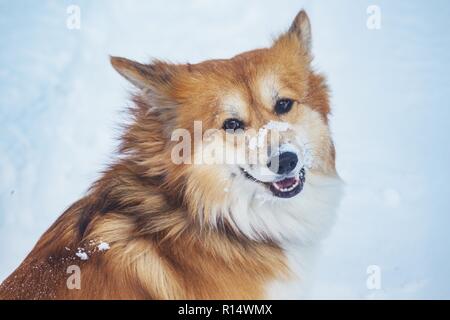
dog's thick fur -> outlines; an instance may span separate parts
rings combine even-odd
[[[212,60],[197,64],[174,65],[158,61],[145,65],[121,58],[112,58],[112,65],[138,88],[131,111],[133,119],[124,132],[119,157],[91,188],[87,195],[67,209],[42,237],[20,266],[0,287],[0,299],[256,299],[269,297],[268,287],[275,282],[293,277],[285,250],[286,243],[312,248],[330,227],[339,196],[339,180],[335,168],[335,152],[328,128],[329,102],[327,88],[322,77],[311,69],[311,33],[308,16],[301,10],[288,31],[276,39],[271,47],[247,52],[226,60]],[[175,165],[170,159],[173,143],[169,133],[176,128],[192,128],[192,121],[202,120],[204,128],[220,127],[229,114],[220,108],[233,103],[233,115],[242,118],[250,127],[259,128],[269,121],[281,119],[306,134],[314,157],[314,163],[307,172],[304,190],[293,199],[274,199],[262,203],[254,199],[257,192],[267,192],[261,186],[247,179],[240,173],[219,165],[199,166],[192,164]],[[297,102],[290,113],[280,116],[273,113],[270,90],[279,90],[277,94],[290,97]],[[77,264],[81,270],[81,289],[69,289],[66,284],[68,278],[67,267]],[[109,243],[109,250],[99,250],[99,242]],[[87,259],[80,259],[84,253]]]

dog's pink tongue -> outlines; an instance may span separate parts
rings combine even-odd
[[[275,182],[274,184],[279,188],[289,188],[289,187],[294,185],[297,181],[298,180],[294,177],[290,178],[287,178],[283,180]]]

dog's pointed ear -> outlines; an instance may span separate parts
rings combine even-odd
[[[157,62],[150,64],[143,64],[124,58],[111,56],[110,59],[112,65],[117,72],[139,89],[153,88],[170,84],[170,81],[173,71],[172,65],[162,62]]]
[[[301,10],[296,16],[287,32],[297,37],[300,42],[309,54],[311,52],[312,44],[312,39],[311,26],[309,18],[305,11]]]

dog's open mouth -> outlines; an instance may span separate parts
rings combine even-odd
[[[280,198],[290,198],[295,196],[301,192],[303,188],[305,181],[305,171],[303,167],[297,176],[284,178],[284,179],[273,182],[264,182],[259,180],[255,178],[246,171],[241,168],[242,171],[247,178],[253,181],[264,185],[269,188],[273,195]]]

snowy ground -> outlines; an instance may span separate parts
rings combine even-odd
[[[333,111],[332,126],[337,148],[339,172],[348,185],[335,230],[324,244],[313,297],[326,298],[450,298],[450,258],[449,213],[450,149],[448,140],[450,121],[450,107],[446,94],[450,87],[449,32],[450,3],[446,1],[236,1],[105,1],[12,1],[0,0],[0,195],[0,280],[6,277],[24,257],[42,233],[68,205],[80,197],[108,161],[113,150],[129,87],[109,66],[108,54],[119,55],[143,61],[155,57],[181,62],[231,56],[238,52],[269,44],[272,36],[284,30],[301,6],[306,8],[312,20],[316,67],[328,76],[333,95]],[[66,7],[75,3],[81,7],[81,30],[66,29]],[[381,290],[369,290],[366,285],[367,267],[375,264],[381,269]],[[368,5],[378,5],[381,10],[381,30],[369,30],[366,26]]]

